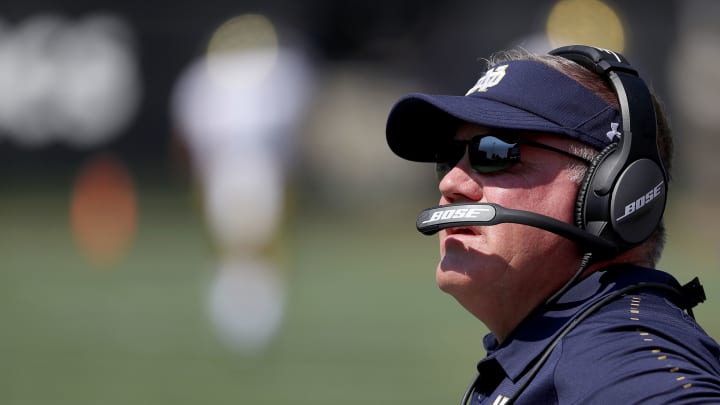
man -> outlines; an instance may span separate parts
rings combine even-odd
[[[720,346],[695,323],[690,309],[705,298],[698,282],[681,287],[672,276],[654,268],[664,246],[665,232],[662,220],[672,153],[671,135],[659,104],[627,61],[616,52],[581,46],[560,48],[545,56],[517,51],[496,55],[485,73],[465,96],[407,95],[394,106],[387,120],[387,141],[394,153],[408,160],[436,162],[439,177],[440,205],[421,214],[417,229],[428,234],[439,231],[440,259],[435,273],[438,285],[487,326],[490,332],[483,342],[489,355],[477,364],[478,374],[462,401],[475,404],[720,403]]]

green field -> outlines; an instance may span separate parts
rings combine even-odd
[[[444,404],[457,402],[473,372],[474,363],[485,354],[480,341],[486,330],[434,286],[435,240],[414,232],[415,209],[397,210],[374,217],[365,214],[350,220],[340,216],[299,215],[302,210],[296,207],[273,254],[287,271],[289,290],[286,317],[280,333],[263,354],[242,355],[222,345],[208,322],[206,297],[216,258],[192,198],[183,189],[149,189],[141,194],[140,230],[127,259],[113,269],[100,271],[90,268],[77,253],[68,227],[66,195],[61,192],[23,190],[5,193],[0,203],[2,267],[0,277],[0,405],[70,404],[74,405],[247,404]],[[720,338],[720,323],[715,319],[720,305],[717,242],[712,235],[689,231],[690,224],[671,217],[670,248],[662,263],[684,282],[697,273],[705,283],[710,299],[695,312],[712,335]]]

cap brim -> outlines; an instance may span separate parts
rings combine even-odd
[[[493,100],[468,96],[433,95],[414,93],[401,98],[393,107],[388,117],[386,131],[388,145],[395,154],[407,160],[422,162],[430,162],[434,161],[438,143],[452,137],[461,123],[470,123],[493,128],[559,133],[567,133],[568,129],[539,116],[522,109]]]

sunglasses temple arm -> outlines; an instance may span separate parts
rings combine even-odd
[[[567,151],[557,148],[544,144],[527,140],[525,140],[520,143],[543,149],[564,155],[564,156],[579,160],[587,164],[591,164],[591,161],[581,156],[576,155]]]
[[[574,241],[587,248],[598,257],[613,257],[619,252],[619,247],[612,242],[597,236],[570,224],[537,213],[506,208],[496,204],[488,203],[472,203],[470,204],[451,204],[430,208],[421,212],[416,223],[417,230],[426,235],[432,235],[443,229],[456,227],[473,226],[490,226],[503,223],[512,223],[526,225],[542,229]]]

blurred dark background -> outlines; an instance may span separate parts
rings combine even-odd
[[[32,19],[50,15],[63,19],[70,25],[90,16],[105,12],[119,18],[129,27],[142,95],[136,112],[125,126],[109,141],[100,143],[93,148],[74,148],[56,139],[36,148],[23,147],[1,136],[0,163],[8,168],[39,169],[39,163],[47,164],[72,161],[98,148],[116,151],[129,161],[160,167],[167,158],[173,130],[168,114],[169,96],[183,69],[204,52],[212,31],[232,16],[247,13],[262,13],[275,22],[282,33],[282,42],[303,47],[309,54],[316,69],[322,72],[343,64],[373,65],[378,71],[420,81],[424,91],[457,93],[469,87],[484,67],[478,60],[496,51],[520,45],[533,44],[545,28],[547,17],[556,1],[471,2],[458,0],[440,2],[395,0],[379,2],[355,1],[215,1],[156,4],[128,1],[33,1],[6,3],[0,15],[5,36],[14,34]],[[627,46],[624,50],[633,63],[638,66],[661,95],[667,94],[669,59],[678,57],[677,48],[683,6],[681,2],[640,0],[631,2],[607,1],[623,20]],[[674,98],[665,97],[672,107]]]

